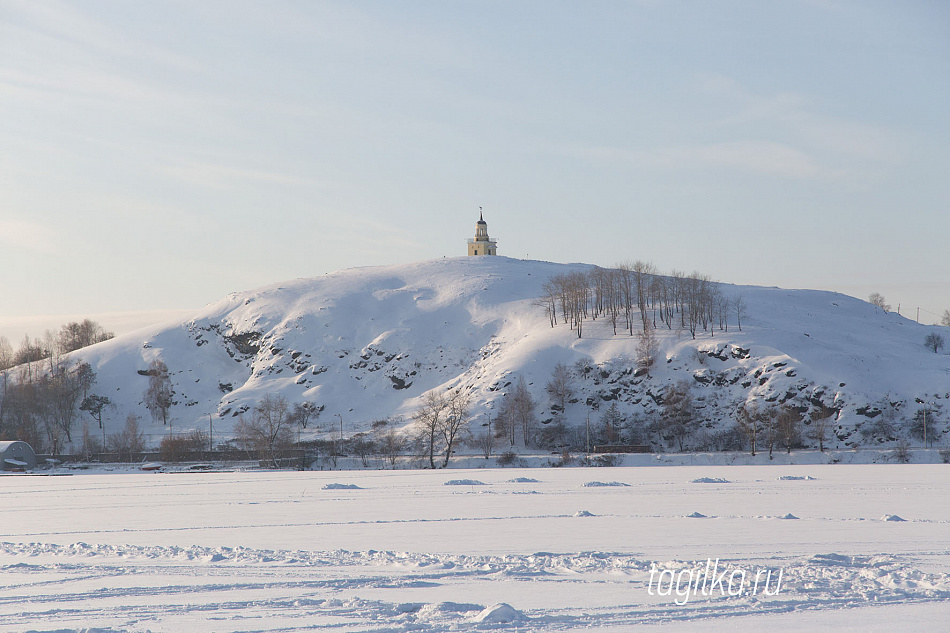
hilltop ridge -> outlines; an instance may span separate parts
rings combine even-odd
[[[520,260],[497,256],[448,258],[401,265],[349,269],[230,294],[186,319],[129,333],[72,354],[70,361],[88,361],[97,373],[96,392],[108,394],[115,404],[105,423],[116,429],[129,411],[143,416],[149,435],[164,433],[161,421],[150,420],[142,402],[146,382],[141,373],[154,358],[164,360],[170,371],[176,400],[170,412],[175,430],[206,427],[209,414],[215,417],[216,432],[226,436],[232,423],[266,394],[282,395],[291,403],[309,401],[322,408],[321,423],[343,420],[348,433],[368,429],[374,420],[399,416],[408,421],[425,391],[461,387],[472,392],[474,418],[497,410],[499,400],[517,377],[523,375],[536,402],[540,426],[562,418],[568,426],[599,418],[612,403],[625,418],[645,422],[658,415],[666,388],[685,378],[690,385],[700,430],[708,435],[731,426],[737,405],[750,401],[795,407],[806,415],[816,406],[835,411],[833,442],[844,448],[861,440],[856,431],[881,414],[894,419],[899,432],[891,438],[863,438],[877,445],[899,439],[920,403],[932,403],[942,438],[947,429],[941,406],[949,397],[946,384],[950,357],[927,350],[922,341],[932,329],[859,300],[832,292],[718,284],[724,296],[742,296],[748,310],[740,332],[734,322],[693,337],[683,329],[657,327],[658,360],[647,376],[635,371],[637,337],[621,330],[617,335],[604,319],[586,322],[582,339],[562,323],[552,328],[537,300],[546,281],[556,275],[591,271],[594,266]],[[577,393],[563,413],[553,411],[543,389],[556,363],[568,364]]]

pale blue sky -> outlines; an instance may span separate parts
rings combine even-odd
[[[39,326],[44,316],[197,308],[238,289],[355,266],[398,263],[463,254],[480,206],[504,256],[610,265],[626,259],[650,260],[663,271],[696,269],[724,282],[840,290],[863,298],[877,289],[906,314],[919,306],[934,314],[950,307],[950,175],[950,4],[943,2],[699,2],[444,2],[0,1],[0,333],[16,338],[26,322]]]

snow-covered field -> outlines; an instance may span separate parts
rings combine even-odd
[[[0,631],[341,631],[650,629],[655,626],[677,630],[940,630],[950,619],[950,471],[947,465],[775,465],[412,471],[143,473],[0,477],[4,508],[0,537]],[[768,594],[749,595],[756,572],[773,572]],[[709,559],[718,561],[719,585],[699,579]],[[739,588],[740,572],[746,572],[746,595],[724,596],[730,577]],[[674,578],[696,592],[666,595]]]

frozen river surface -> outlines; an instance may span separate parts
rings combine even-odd
[[[950,467],[943,465],[818,465],[311,472],[88,473],[62,477],[2,476],[0,482],[4,505],[0,539],[0,631],[282,631],[651,630],[828,630],[851,631],[942,630],[950,617]]]

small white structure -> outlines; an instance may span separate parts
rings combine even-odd
[[[496,255],[497,241],[489,238],[487,224],[484,220],[480,208],[480,217],[476,224],[476,228],[475,239],[468,239],[468,256],[489,255]]]
[[[28,443],[20,441],[0,441],[0,470],[11,471],[20,471],[35,468],[37,464],[36,454]]]

